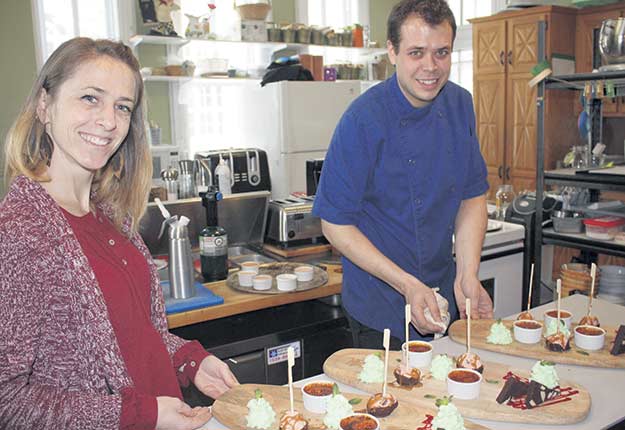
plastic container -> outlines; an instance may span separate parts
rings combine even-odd
[[[613,216],[604,216],[604,217],[585,219],[584,223],[586,227],[586,236],[597,239],[606,240],[613,240],[616,234],[622,231],[625,223],[625,219]]]
[[[224,196],[232,194],[231,187],[231,173],[230,169],[223,158],[222,159],[220,155],[220,160],[218,165],[215,169],[215,175],[217,178],[217,182],[219,190]]]

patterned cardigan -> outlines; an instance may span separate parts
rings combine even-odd
[[[73,232],[57,204],[39,183],[22,176],[14,180],[6,197],[0,204],[0,429],[118,429],[121,410],[121,389],[132,386],[108,314],[106,305],[92,269]],[[147,259],[151,275],[151,320],[161,334],[171,357],[187,342],[169,333],[164,311],[164,302],[155,266],[147,248],[138,234],[133,234],[131,241]],[[128,233],[128,222],[123,231]]]

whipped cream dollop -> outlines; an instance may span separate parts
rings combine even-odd
[[[347,399],[342,394],[336,394],[327,399],[327,406],[326,410],[327,412],[323,422],[329,429],[339,429],[341,419],[345,418],[353,413],[353,408]]]
[[[555,363],[547,361],[538,361],[532,368],[531,372],[530,379],[542,384],[551,389],[559,385],[559,379],[555,367]]]
[[[248,413],[246,417],[248,428],[268,429],[275,423],[276,415],[273,409],[266,399],[261,397],[259,398],[252,399],[247,403]]]
[[[384,363],[378,355],[374,354],[368,354],[365,358],[362,370],[361,371],[358,376],[359,380],[366,383],[379,383],[384,382]]]
[[[547,337],[556,333],[557,331],[557,325],[558,323],[556,319],[552,319],[549,323],[546,328],[545,337]],[[570,330],[566,327],[565,323],[561,320],[559,321],[560,327],[560,332],[562,332],[568,339],[571,335]]]
[[[490,328],[490,332],[487,338],[487,342],[493,344],[507,345],[513,343],[513,338],[510,330],[505,326],[501,320],[499,320],[492,324]]]
[[[464,425],[464,421],[460,413],[456,407],[452,402],[448,404],[439,406],[438,414],[434,418],[432,422],[432,429],[457,430],[466,430]]]
[[[453,359],[445,354],[439,354],[433,358],[430,369],[431,375],[436,379],[441,381],[445,381],[449,372],[456,366]]]

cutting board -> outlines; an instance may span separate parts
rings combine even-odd
[[[553,352],[548,350],[543,341],[536,344],[523,344],[515,341],[508,345],[496,345],[485,342],[491,326],[496,320],[472,320],[471,327],[471,348],[478,348],[491,351],[528,358],[543,359],[558,363],[607,368],[625,368],[625,354],[614,356],[609,353],[616,335],[617,327],[602,326],[606,331],[606,339],[603,349],[598,351],[584,351],[576,347],[574,343],[574,337],[570,340],[571,349],[564,352]],[[462,344],[466,344],[466,320],[457,320],[450,327],[448,333],[452,340]],[[502,321],[508,328],[512,329],[513,320]]]
[[[162,281],[161,284],[165,300],[166,314],[168,315],[192,310],[205,307],[212,306],[224,303],[223,297],[216,295],[211,291],[200,283],[196,281],[195,283],[196,295],[190,298],[184,299],[175,299],[170,296],[170,286],[169,281]]]
[[[271,404],[276,414],[276,423],[270,430],[277,430],[279,419],[282,413],[290,408],[289,392],[288,387],[256,384],[245,384],[243,385],[235,386],[215,401],[212,407],[212,413],[224,426],[231,430],[247,430],[246,423],[246,417],[248,413],[247,404],[250,399],[254,398],[254,392],[257,388],[261,390],[265,399]],[[407,403],[400,402],[399,406],[390,416],[380,419],[382,430],[399,430],[428,428],[423,422],[428,419],[427,415],[433,416],[437,413],[433,404],[428,408],[423,408]],[[322,430],[326,429],[323,421],[324,415],[311,413],[304,409],[300,388],[294,386],[294,408],[303,414],[309,422],[309,430]],[[353,406],[354,411],[364,410],[368,397],[363,395],[346,393],[342,393],[347,399],[358,398],[363,399],[360,403]],[[488,429],[485,427],[465,420],[466,429],[477,430]]]
[[[571,424],[583,420],[589,413],[591,402],[589,392],[570,381],[560,381],[560,386],[568,392],[577,392],[559,403],[547,404],[531,409],[518,409],[506,404],[498,404],[495,400],[505,383],[504,376],[511,372],[518,376],[525,378],[529,377],[530,369],[526,370],[512,369],[504,364],[484,362],[484,379],[481,384],[479,399],[469,400],[454,399],[454,403],[465,417],[497,421],[548,424]],[[323,365],[325,374],[338,381],[370,393],[381,392],[381,383],[372,384],[363,382],[358,379],[365,357],[377,351],[365,349],[343,349],[330,356]],[[447,382],[433,379],[427,370],[420,386],[411,390],[398,387],[392,375],[393,369],[402,357],[400,351],[391,351],[389,355],[389,364],[388,381],[394,382],[388,384],[387,390],[399,400],[400,404],[408,403],[420,408],[431,408],[435,405],[432,396],[438,398],[447,395]]]
[[[311,255],[323,253],[330,251],[333,247],[329,244],[318,244],[301,246],[290,248],[284,248],[277,246],[273,244],[265,243],[263,245],[263,249],[269,252],[286,258],[290,258],[308,255]]]

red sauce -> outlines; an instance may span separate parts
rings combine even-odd
[[[464,370],[454,370],[449,373],[449,378],[457,382],[464,383],[474,383],[479,381],[480,377],[475,373]]]
[[[561,310],[560,313],[560,318],[565,319],[571,317],[571,314],[567,311]],[[553,318],[557,318],[557,310],[552,310],[547,312],[547,315]]]
[[[331,395],[333,391],[333,385],[330,383],[312,383],[304,386],[304,391],[308,394],[314,396],[324,396]]]
[[[410,342],[409,345],[409,351],[412,352],[427,352],[431,350],[432,348],[430,344],[419,342]]]
[[[516,322],[515,321],[515,325],[521,328],[528,329],[539,329],[543,326],[537,322],[529,320],[521,320]]]
[[[375,430],[377,427],[377,423],[371,418],[367,416],[361,415],[351,416],[344,418],[340,421],[340,428],[343,430]]]
[[[604,333],[601,329],[594,327],[589,326],[587,327],[577,327],[575,330],[579,333],[583,335],[592,336],[599,336],[603,334]]]

